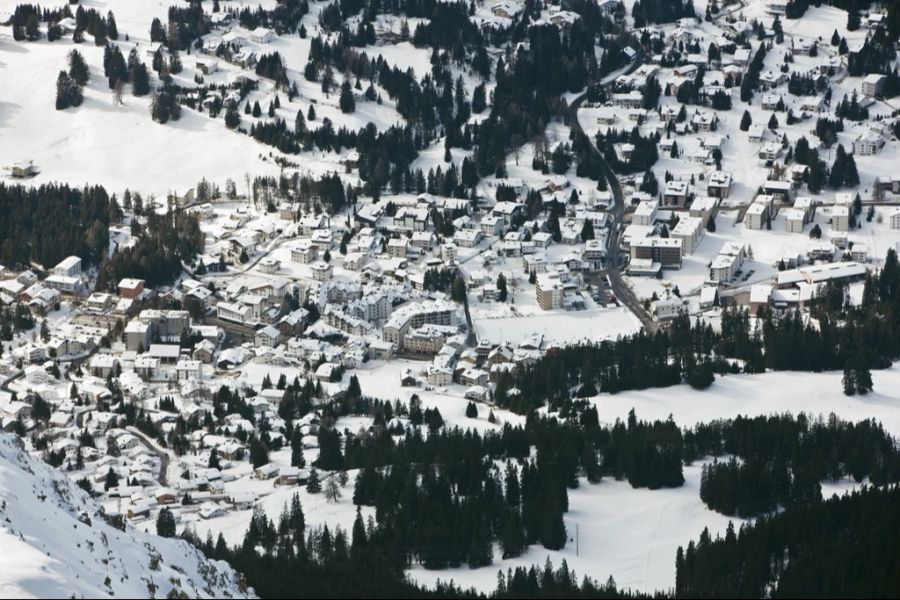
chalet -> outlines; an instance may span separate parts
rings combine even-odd
[[[885,145],[885,138],[879,132],[868,130],[858,136],[853,143],[853,150],[855,155],[866,156],[873,155],[879,152],[881,148]]]
[[[817,51],[817,43],[815,39],[811,39],[794,36],[791,40],[791,50],[793,55],[809,56],[814,55]]]
[[[257,27],[251,34],[254,42],[260,44],[264,44],[269,43],[275,39],[275,33],[270,29],[262,27]]]
[[[763,124],[752,124],[748,131],[748,140],[752,142],[757,143],[761,142],[764,138],[766,129]]]
[[[254,477],[259,480],[266,480],[273,479],[279,475],[279,469],[277,465],[270,463],[257,467],[254,471]]]
[[[788,75],[780,71],[770,71],[762,72],[759,76],[759,85],[762,90],[772,89],[788,82]]]
[[[782,154],[783,150],[782,145],[777,142],[766,142],[760,149],[758,154],[760,159],[767,161],[775,160]]]
[[[247,43],[247,39],[244,35],[234,31],[230,31],[222,36],[222,42],[233,47],[237,48],[241,48]]]
[[[195,66],[197,70],[206,75],[212,74],[218,72],[219,68],[219,65],[217,60],[209,58],[198,58],[195,62]]]
[[[781,94],[767,93],[762,96],[761,102],[761,106],[763,110],[769,111],[773,111],[777,110],[779,103],[783,104],[783,100]]]
[[[281,332],[275,327],[271,325],[268,325],[257,331],[254,339],[257,346],[260,346],[272,348],[277,346],[281,337]]]
[[[10,167],[10,173],[12,177],[20,179],[33,177],[39,173],[39,169],[36,168],[31,161],[21,161],[13,163]]]
[[[641,92],[635,90],[625,93],[617,93],[612,95],[612,101],[614,106],[625,108],[641,108],[643,104],[643,96]]]

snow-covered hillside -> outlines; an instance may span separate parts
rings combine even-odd
[[[7,598],[34,597],[172,597],[185,595],[191,597],[253,597],[253,591],[245,587],[239,575],[223,562],[210,561],[184,541],[161,538],[129,528],[123,532],[108,524],[101,515],[97,504],[61,473],[26,453],[18,439],[9,434],[0,434],[0,545],[0,595]]]

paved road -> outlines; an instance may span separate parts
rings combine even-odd
[[[584,132],[578,118],[578,111],[587,96],[587,91],[573,100],[569,107],[569,125],[573,131],[588,138],[589,146],[597,158],[613,198],[612,216],[613,222],[607,240],[607,270],[610,282],[610,287],[618,300],[630,310],[640,320],[647,333],[655,333],[659,328],[659,323],[655,321],[631,289],[624,281],[618,265],[618,258],[625,211],[625,206],[621,183],[595,144]],[[631,73],[643,63],[643,51],[639,49],[632,63],[623,73]],[[611,76],[599,83],[605,87],[611,85],[615,78]]]
[[[167,471],[170,459],[168,453],[161,451],[158,447],[157,443],[135,427],[128,427],[127,430],[138,438],[150,451],[158,456],[160,460],[160,470],[158,476],[158,481],[161,486],[166,487],[167,483]]]
[[[5,379],[1,385],[0,383],[0,391],[9,392],[9,385],[18,379],[25,376],[24,370],[22,370],[13,376]]]

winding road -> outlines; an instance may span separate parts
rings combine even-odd
[[[578,111],[587,96],[587,90],[573,100],[569,106],[569,125],[574,132],[587,138],[590,148],[597,158],[613,198],[613,205],[611,212],[613,222],[607,240],[606,252],[607,258],[607,271],[611,288],[617,300],[626,306],[641,322],[647,333],[652,334],[659,330],[659,324],[645,308],[633,291],[624,281],[618,263],[618,256],[621,240],[625,210],[624,198],[620,181],[593,141],[585,134],[578,117]],[[610,86],[618,75],[631,73],[643,63],[643,49],[638,49],[631,64],[623,71],[609,76],[598,84],[604,87]]]

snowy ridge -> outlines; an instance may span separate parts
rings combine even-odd
[[[12,435],[0,433],[0,548],[0,596],[8,598],[33,597],[218,597],[235,598],[256,597],[243,583],[243,579],[224,562],[207,560],[200,552],[183,540],[165,539],[129,528],[122,532],[105,521],[98,505],[63,474],[26,453],[20,441]]]

